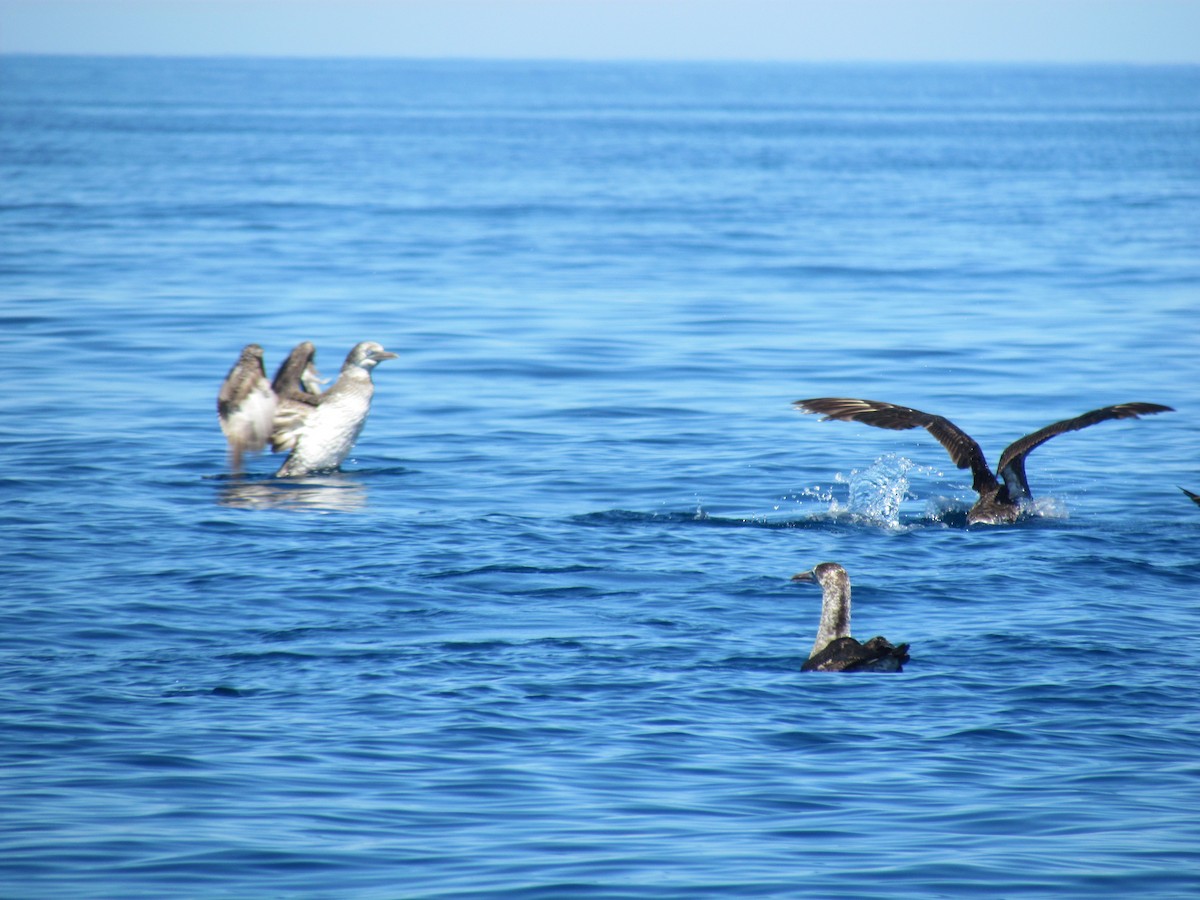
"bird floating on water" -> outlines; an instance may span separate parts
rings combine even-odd
[[[291,477],[336,469],[351,451],[367,419],[374,391],[371,373],[377,363],[398,357],[376,342],[367,341],[357,344],[348,354],[337,380],[321,397],[314,409],[304,417],[303,422],[295,432],[292,453],[278,471],[275,477]]]
[[[1198,505],[1200,505],[1200,495],[1199,495],[1181,487],[1180,490],[1188,496],[1192,501]]]
[[[294,348],[280,367],[273,382],[266,381],[262,347],[254,343],[246,346],[225,380],[218,395],[218,416],[230,446],[230,465],[235,472],[239,471],[244,453],[260,451],[269,443],[273,451],[291,453],[276,477],[298,476],[337,468],[351,450],[367,418],[374,389],[370,372],[379,361],[397,357],[374,341],[361,342],[349,352],[337,381],[327,392],[321,393],[322,379],[314,364],[315,346],[306,340]]]
[[[973,475],[973,487],[980,497],[969,511],[967,518],[969,524],[1002,524],[1017,521],[1021,511],[1021,502],[1032,498],[1024,466],[1026,458],[1031,451],[1055,436],[1111,419],[1122,419],[1173,411],[1171,407],[1149,403],[1126,403],[1104,407],[1049,425],[1023,437],[1009,445],[1001,455],[996,475],[992,473],[978,443],[946,418],[910,408],[879,401],[845,398],[816,398],[796,401],[792,405],[801,412],[821,414],[827,420],[856,421],[879,428],[901,430],[923,427],[945,448],[958,469],[970,468]]]
[[[792,581],[816,582],[822,589],[822,606],[820,623],[810,656],[801,667],[801,671],[857,671],[900,672],[904,663],[909,660],[908,644],[893,645],[881,636],[873,637],[864,644],[852,637],[850,632],[851,592],[849,576],[841,565],[830,561],[816,566],[810,571],[794,575]]]

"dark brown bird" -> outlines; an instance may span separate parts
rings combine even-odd
[[[1188,496],[1192,501],[1198,505],[1200,505],[1200,496],[1184,488],[1179,489]]]
[[[1104,407],[1044,427],[1013,442],[1002,452],[996,474],[992,473],[978,443],[946,418],[910,408],[879,401],[844,398],[817,398],[793,402],[793,406],[803,412],[820,414],[827,420],[856,421],[879,428],[901,430],[923,427],[944,446],[959,469],[970,468],[973,475],[973,488],[980,496],[968,513],[968,523],[998,524],[1015,522],[1020,514],[1020,502],[1031,497],[1025,470],[1025,459],[1031,451],[1055,436],[1111,419],[1122,419],[1173,411],[1171,407],[1149,403],[1126,403]]]
[[[827,562],[816,566],[810,571],[794,575],[792,580],[818,583],[822,589],[822,608],[819,628],[810,656],[801,667],[801,671],[860,671],[899,672],[909,659],[907,643],[895,646],[882,637],[877,636],[862,644],[850,635],[851,594],[849,577],[844,568],[837,563]]]

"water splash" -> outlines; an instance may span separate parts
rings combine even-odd
[[[935,467],[918,464],[900,454],[888,453],[877,458],[869,467],[835,475],[833,485],[827,486],[817,485],[799,490],[786,498],[796,503],[815,502],[825,508],[820,514],[804,516],[806,521],[846,522],[888,529],[900,529],[933,523],[965,525],[970,504],[953,498],[939,497],[930,500],[922,513],[915,513],[910,509],[908,519],[902,519],[902,504],[919,498],[911,489],[910,476],[915,475],[931,478],[943,478],[945,473]],[[847,486],[844,495],[840,485]]]
[[[955,498],[943,496],[935,496],[927,500],[925,508],[925,517],[931,521],[938,522],[951,527],[967,528],[967,517],[972,504]]]
[[[925,515],[927,519],[952,527],[967,527],[967,516],[972,505],[970,502],[944,496],[936,496],[927,500]],[[1041,497],[1022,501],[1019,521],[1038,519],[1065,520],[1069,517],[1066,505],[1061,499],[1053,497]]]
[[[1060,498],[1048,496],[1031,498],[1022,503],[1021,510],[1022,517],[1064,520],[1068,519],[1069,515],[1066,503]]]
[[[863,470],[853,470],[847,480],[839,474],[837,479],[847,481],[849,485],[848,510],[852,515],[889,528],[900,528],[900,510],[903,500],[912,499],[908,474],[915,464],[905,457],[892,453],[878,457],[871,466]]]
[[[833,485],[826,486],[818,485],[802,489],[790,495],[787,499],[798,504],[814,502],[825,507],[825,511],[814,516],[810,514],[801,517],[804,521],[850,522],[888,528],[900,528],[900,508],[903,500],[912,499],[907,473],[916,467],[912,461],[895,454],[887,454],[880,457],[869,467],[863,470],[853,470],[847,475],[836,473]],[[848,485],[848,496],[844,505],[837,499],[841,493],[837,485]]]

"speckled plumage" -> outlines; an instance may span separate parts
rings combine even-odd
[[[371,371],[378,362],[397,357],[375,342],[368,341],[357,344],[348,355],[335,384],[321,396],[320,401],[307,415],[295,433],[291,454],[278,471],[275,477],[293,477],[337,468],[351,451],[364,425],[369,412],[374,390]]]
[[[311,342],[305,341],[295,347],[279,368],[272,383],[272,388],[277,398],[277,404],[271,437],[271,449],[275,452],[289,452],[294,449],[299,432],[309,414],[318,406],[322,399],[321,386],[323,382],[314,362],[316,350]]]
[[[270,438],[277,406],[277,399],[265,374],[262,346],[253,343],[245,346],[237,360],[230,370],[218,393],[217,408],[220,425],[229,445],[230,467],[235,472],[240,471],[244,453],[262,451]]]
[[[899,672],[909,659],[908,644],[894,645],[878,635],[863,644],[852,637],[850,632],[851,594],[849,577],[844,568],[837,563],[827,562],[816,566],[810,571],[793,575],[793,581],[812,582],[819,584],[822,589],[822,607],[820,624],[809,658],[801,667],[802,671],[860,671]]]

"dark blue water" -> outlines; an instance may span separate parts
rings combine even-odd
[[[0,895],[7,897],[734,897],[1194,897],[1200,889],[1200,511],[1177,487],[1200,491],[1200,69],[817,67],[50,59],[0,58],[0,584]],[[274,482],[278,459],[251,458],[246,479],[228,478],[214,396],[243,343],[263,343],[270,368],[305,338],[329,375],[355,341],[375,339],[401,355],[377,368],[374,413],[340,475]],[[1038,515],[1013,527],[965,528],[970,482],[926,432],[887,432],[793,413],[790,400],[825,395],[876,397],[944,414],[976,436],[994,463],[1008,441],[1050,422],[1123,400],[1168,403],[1179,412],[1062,435],[1029,458]],[[912,661],[901,676],[802,675],[820,598],[788,577],[825,559],[842,562],[855,582],[855,633],[912,642]]]

